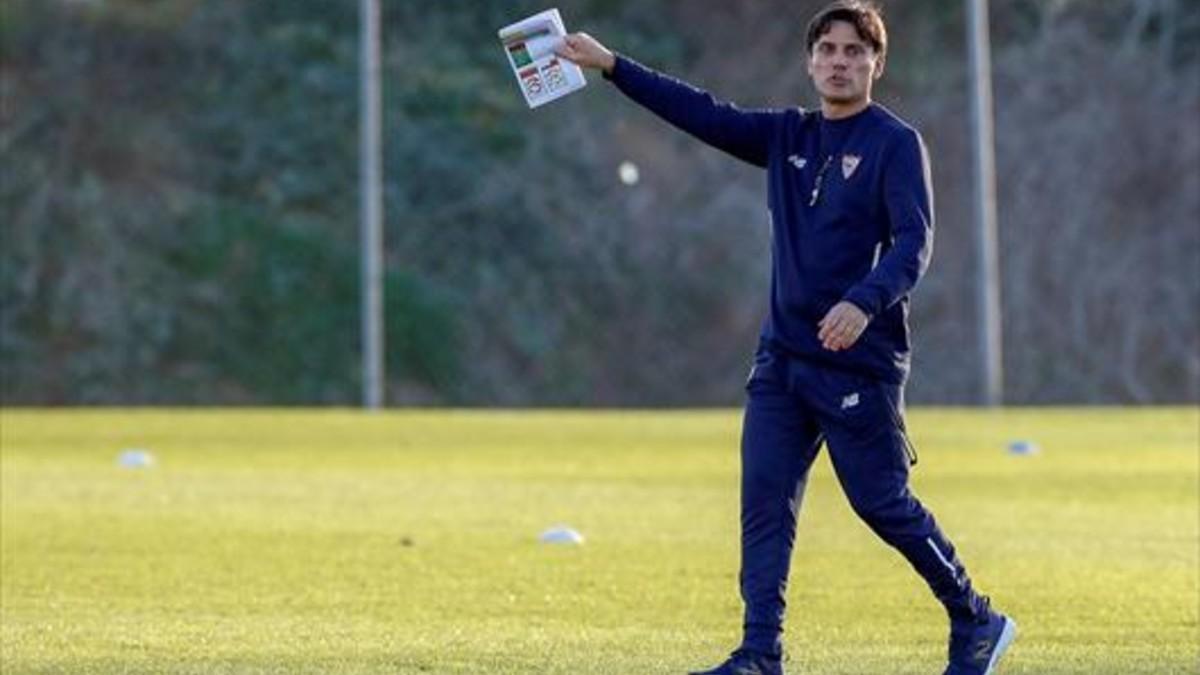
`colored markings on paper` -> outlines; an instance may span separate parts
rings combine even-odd
[[[515,68],[521,68],[530,65],[533,61],[526,45],[526,43],[532,39],[552,34],[549,29],[538,29],[528,33],[517,33],[507,36],[504,41]]]
[[[569,83],[558,59],[553,57],[541,69],[547,91],[554,92],[567,87]]]
[[[542,94],[544,86],[537,67],[532,67],[518,73],[526,94],[531,98],[537,97]]]
[[[509,54],[515,67],[520,68],[531,64],[532,62],[530,55],[523,42],[512,45],[508,47]]]
[[[547,28],[540,28],[527,32],[517,32],[507,35],[502,38],[506,44],[516,44],[546,35],[550,35],[551,31]]]

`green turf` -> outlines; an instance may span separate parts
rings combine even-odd
[[[403,412],[368,415],[341,411],[0,411],[0,655],[3,673],[557,673],[612,675],[679,672],[720,659],[737,639],[737,412]],[[1005,410],[915,410],[909,419],[921,454],[914,487],[950,535],[980,587],[1020,622],[1021,631],[1001,674],[1157,675],[1200,672],[1200,494],[1200,409]],[[940,674],[946,628],[942,612],[904,561],[872,536],[851,514],[822,455],[806,499],[793,566],[787,645],[793,673],[881,675]],[[588,537],[581,548],[538,544],[537,533],[558,522],[574,526]],[[130,446],[154,452],[159,464],[143,471],[118,468],[117,454]],[[1030,458],[1008,455],[1004,445],[1017,437],[1036,440],[1043,452]]]

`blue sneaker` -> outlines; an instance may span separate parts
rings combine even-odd
[[[781,659],[743,649],[739,649],[733,652],[728,660],[713,669],[693,672],[688,675],[784,675]]]
[[[952,622],[948,653],[949,664],[943,675],[992,675],[998,663],[1017,633],[1017,624],[1012,619],[985,606],[987,615],[985,620],[977,622]]]

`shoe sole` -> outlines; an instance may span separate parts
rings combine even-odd
[[[983,674],[984,675],[992,675],[996,666],[1012,641],[1016,638],[1017,632],[1017,625],[1015,621],[1005,616],[1005,624],[994,651]]]

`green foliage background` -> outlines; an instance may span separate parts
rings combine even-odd
[[[358,396],[358,19],[356,3],[6,0],[0,22],[0,143],[4,164],[0,193],[0,400],[9,403],[354,403]],[[595,78],[587,91],[541,110],[525,110],[495,40],[495,28],[544,7],[536,2],[384,2],[388,398],[396,403],[680,405],[733,403],[765,305],[767,251],[761,176],[667,129]],[[1186,312],[1200,300],[1200,239],[1188,217],[1200,209],[1200,153],[1184,114],[1158,124],[1145,107],[1163,100],[1197,110],[1197,6],[1180,2],[1048,3],[994,2],[1004,232],[1011,399],[1016,402],[1197,400],[1200,385],[1200,329]],[[975,391],[971,251],[961,11],[957,4],[925,0],[887,4],[894,46],[880,98],[922,126],[934,152],[941,229],[935,268],[918,295],[917,401],[970,402]],[[643,2],[570,0],[558,3],[568,21],[641,60],[750,105],[809,105],[797,39],[816,2]],[[1027,153],[1003,149],[1026,138],[1044,148],[1028,121],[1047,117],[1042,97],[1019,98],[1034,82],[1084,101],[1095,71],[1054,83],[1052,68],[1017,62],[1052,30],[1078,36],[1079,56],[1067,69],[1110,53],[1118,66],[1103,72],[1112,97],[1128,102],[1148,62],[1166,84],[1126,110],[1097,99],[1101,119],[1079,112],[1051,156],[1085,157],[1110,115],[1140,134],[1162,131],[1180,140],[1120,171],[1122,189],[1083,185],[1075,173],[1033,179]],[[1134,225],[1086,235],[1092,261],[1040,261],[1039,251],[1073,250],[1044,233],[1075,231],[1038,221],[1059,206],[1062,179],[1087,194],[1085,223]],[[1106,311],[1135,312],[1150,297],[1166,303],[1169,316],[1134,334],[1108,335]],[[1152,269],[1163,272],[1162,285],[1118,296],[1095,280],[1106,270]],[[628,158],[642,166],[643,182],[627,189],[615,180],[615,166]],[[1081,306],[1080,331],[1056,333],[1062,306]],[[1166,231],[1161,239],[1132,241],[1147,221]]]

